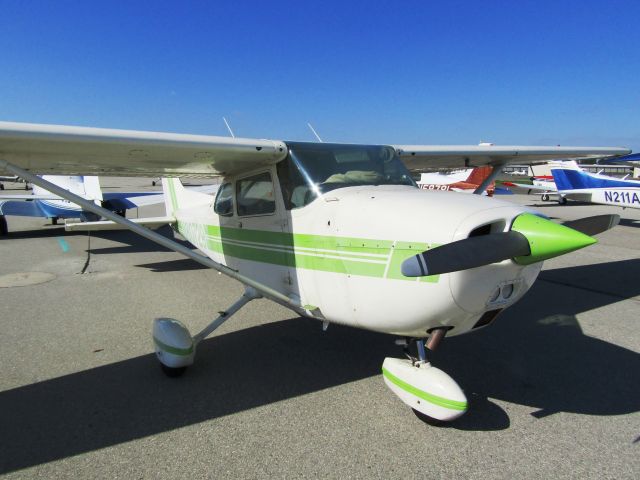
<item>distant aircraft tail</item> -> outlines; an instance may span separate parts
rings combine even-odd
[[[179,178],[162,178],[162,184],[165,197],[166,216],[175,216],[176,211],[181,209],[210,204],[212,200],[212,196],[208,194],[185,189]]]
[[[479,185],[487,178],[488,178],[491,173],[493,169],[491,166],[485,166],[481,167],[475,167],[470,173],[466,181],[467,182],[472,184]]]
[[[99,181],[97,176],[70,176],[48,175],[43,175],[42,178],[73,193],[94,201],[99,204],[103,199],[103,197]],[[35,185],[32,192],[36,195],[44,195],[49,194],[49,192]]]
[[[82,183],[84,187],[84,193],[88,198],[93,200],[99,204],[103,199],[102,191],[100,185],[99,180],[97,176],[84,176],[80,178]]]

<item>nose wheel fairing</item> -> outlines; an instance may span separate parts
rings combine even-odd
[[[413,362],[409,359],[385,358],[382,368],[383,378],[387,387],[407,405],[413,409],[430,418],[443,421],[452,421],[464,414],[468,407],[466,396],[458,385],[449,375],[425,361]]]

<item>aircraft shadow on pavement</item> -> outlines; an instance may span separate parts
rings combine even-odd
[[[533,416],[541,418],[560,412],[594,415],[622,415],[640,410],[640,398],[637,394],[637,386],[640,382],[640,357],[638,353],[584,334],[576,317],[578,314],[605,306],[640,294],[640,284],[633,279],[640,266],[640,259],[543,271],[537,283],[518,304],[498,317],[495,324],[487,327],[482,333],[450,338],[443,348],[432,355],[433,362],[444,369],[463,386],[471,401],[477,396],[502,400],[534,408]],[[465,423],[473,417],[474,411],[452,425],[465,430]],[[602,319],[612,328],[616,329],[616,317]],[[572,279],[570,287],[557,282],[563,278]],[[599,289],[593,288],[596,282],[606,286]]]
[[[192,270],[205,269],[209,268],[189,258],[185,258],[183,259],[149,263],[136,265],[136,267],[146,268],[155,273],[170,272]]]
[[[561,205],[556,201],[551,201],[547,202],[534,202],[525,206],[536,208],[541,208],[558,207]],[[569,201],[561,207],[565,208],[581,206],[588,206],[593,204],[587,202],[573,201]]]
[[[16,231],[9,231],[6,235],[0,238],[9,240],[14,239],[22,239],[41,238],[65,236],[87,235],[83,232],[65,232],[63,225],[52,225],[49,223],[43,223],[41,229],[36,229]],[[10,224],[9,228],[11,228]]]
[[[0,473],[5,473],[183,427],[377,375],[384,357],[402,355],[389,336],[334,325],[324,334],[316,320],[293,318],[216,336],[200,344],[196,364],[180,379],[167,379],[161,372],[152,354],[0,392]],[[470,400],[471,411],[450,426],[462,430],[500,430],[510,427],[509,415],[490,398],[532,407],[534,416],[541,419],[558,412],[605,416],[627,414],[640,410],[636,389],[640,379],[640,356],[632,351],[583,334],[575,315],[616,302],[623,298],[586,289],[562,286],[543,277],[606,277],[611,269],[624,277],[637,269],[640,260],[622,262],[547,271],[522,301],[481,332],[447,339],[430,360],[462,384]],[[259,362],[246,350],[253,345],[259,354]],[[640,292],[637,284],[624,294]],[[615,317],[608,320],[615,329]],[[397,409],[406,408],[398,400]]]
[[[621,218],[620,221],[619,225],[624,226],[636,228],[640,228],[640,220],[635,219]]]
[[[178,428],[380,374],[381,359],[397,350],[389,336],[335,326],[323,334],[318,321],[295,318],[213,337],[199,345],[196,363],[181,378],[171,379],[164,376],[154,355],[147,355],[18,388],[0,393],[0,432],[0,474]]]
[[[111,240],[119,242],[123,244],[118,246],[110,247],[91,248],[91,254],[101,255],[106,254],[122,254],[152,252],[171,252],[174,251],[165,247],[130,231],[126,230],[121,230],[117,231],[106,231],[92,232],[92,236]],[[164,226],[154,231],[162,235],[173,240],[180,244],[189,248],[194,248],[192,244],[178,238],[174,238],[172,229],[168,226]]]
[[[14,239],[48,238],[63,237],[83,237],[99,238],[119,242],[123,244],[115,247],[91,248],[91,254],[110,254],[114,253],[118,254],[152,252],[170,252],[171,250],[136,234],[126,230],[104,231],[86,232],[76,231],[68,232],[64,230],[64,225],[57,225],[43,224],[43,229],[37,229],[18,231],[9,231],[5,238],[9,240]],[[154,231],[160,234],[190,248],[194,248],[191,244],[185,241],[173,237],[172,229],[168,226],[164,226]]]

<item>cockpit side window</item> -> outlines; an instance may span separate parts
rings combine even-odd
[[[236,181],[236,199],[238,215],[242,216],[270,214],[275,212],[275,204],[274,189],[270,172],[266,172],[241,179]]]
[[[218,215],[225,216],[233,216],[233,187],[232,183],[225,183],[219,188],[214,205],[214,210]]]

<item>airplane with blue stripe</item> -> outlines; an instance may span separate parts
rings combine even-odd
[[[566,198],[593,203],[618,206],[626,208],[640,208],[640,181],[615,178],[606,175],[589,173],[580,169],[575,162],[561,162],[551,170],[558,193]]]
[[[0,235],[6,235],[8,231],[6,216],[40,217],[50,219],[54,225],[59,219],[78,218],[84,221],[95,221],[100,218],[95,214],[84,210],[76,204],[70,202],[35,185],[32,194],[19,195],[5,194],[0,195]],[[125,216],[126,210],[156,203],[164,203],[162,192],[102,192],[97,176],[64,176],[44,175],[43,178],[71,192],[93,201],[98,205]]]
[[[617,165],[626,163],[634,165],[640,164],[640,153],[631,153],[631,154],[618,157],[614,159],[607,158],[599,160],[597,164],[606,165]]]

